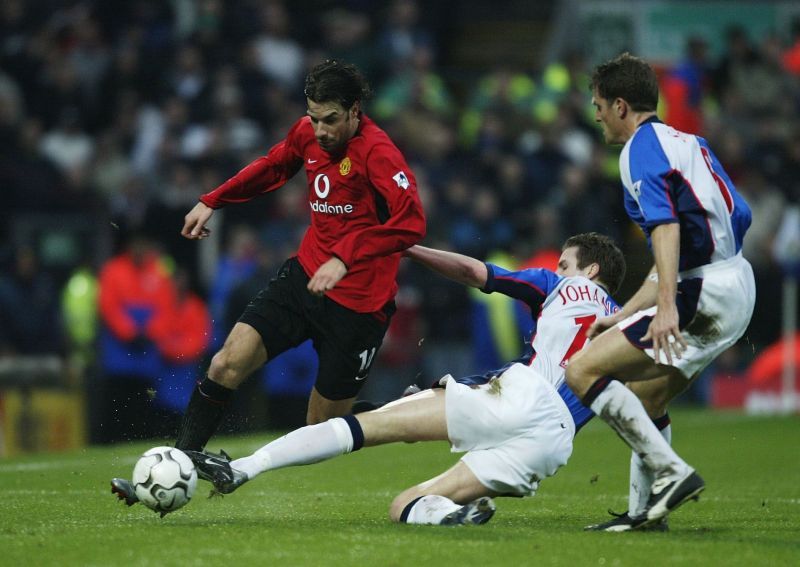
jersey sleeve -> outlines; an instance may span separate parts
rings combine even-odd
[[[533,268],[516,271],[510,271],[490,263],[486,263],[488,272],[486,285],[480,290],[486,293],[497,292],[522,301],[529,305],[534,312],[541,306],[545,299],[562,278],[549,270],[538,268]]]
[[[371,185],[386,205],[388,216],[384,222],[348,233],[332,248],[332,252],[348,266],[356,262],[389,255],[404,250],[421,241],[426,231],[426,221],[413,174],[397,148],[387,144],[377,145],[370,153],[367,168],[367,175]]]
[[[217,209],[227,204],[247,202],[257,196],[274,190],[282,186],[297,173],[303,164],[303,156],[302,151],[303,141],[299,131],[304,126],[306,118],[301,118],[292,128],[285,139],[275,145],[269,150],[268,154],[253,161],[234,176],[212,191],[200,197],[200,201],[212,208]]]
[[[676,172],[671,165],[654,129],[646,124],[636,135],[631,144],[629,162],[631,180],[633,184],[633,190],[637,195],[639,214],[628,211],[633,217],[639,216],[642,225],[649,230],[658,225],[678,222],[677,208],[670,178]]]

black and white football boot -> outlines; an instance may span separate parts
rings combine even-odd
[[[608,510],[609,514],[615,517],[605,522],[589,525],[584,528],[585,531],[624,532],[633,530],[636,524],[627,511],[621,514]],[[638,531],[652,531],[665,532],[669,530],[667,519],[666,517],[648,526],[640,527]]]
[[[222,494],[229,494],[233,492],[243,484],[249,480],[248,476],[243,472],[232,468],[230,464],[231,460],[230,456],[223,451],[218,454],[202,451],[203,452],[184,450],[194,464],[199,478],[212,483],[216,492]]]
[[[484,524],[490,520],[496,511],[496,507],[493,501],[490,497],[481,497],[448,514],[440,521],[440,525],[477,525]]]
[[[706,488],[703,479],[691,468],[685,476],[675,479],[666,478],[658,479],[653,483],[649,500],[644,511],[632,519],[635,525],[633,529],[643,529],[656,523],[683,504],[690,500],[699,500],[699,494]]]
[[[127,506],[131,506],[140,501],[136,494],[133,485],[129,480],[121,478],[113,478],[111,481],[111,492],[117,496],[119,500],[124,501]]]

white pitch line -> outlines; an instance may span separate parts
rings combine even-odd
[[[0,464],[0,473],[11,473],[70,468],[70,469],[79,468],[84,466],[97,464],[101,459],[86,457],[87,458],[37,462],[29,463],[5,464]],[[135,463],[139,457],[125,457],[123,458],[115,458],[113,464],[128,465]]]

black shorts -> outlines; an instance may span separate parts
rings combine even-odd
[[[319,297],[310,293],[307,288],[309,278],[295,256],[285,262],[274,279],[251,300],[239,320],[255,328],[261,335],[269,360],[311,338],[319,359],[319,367],[315,387],[322,396],[331,400],[347,399],[356,396],[364,383],[396,308],[393,300],[389,302],[379,311],[372,313],[359,313],[338,304],[325,296]]]

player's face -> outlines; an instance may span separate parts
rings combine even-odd
[[[578,268],[578,246],[572,246],[563,250],[559,260],[556,272],[559,275],[564,277],[583,276],[592,279],[598,276],[599,266],[597,263],[590,263],[582,268]]]
[[[568,277],[574,276],[579,274],[577,254],[578,248],[573,246],[574,247],[569,247],[563,250],[558,262],[556,273],[561,276]]]
[[[609,144],[620,144],[626,141],[623,134],[623,125],[622,121],[614,107],[614,101],[610,101],[600,96],[595,89],[592,98],[592,103],[595,108],[595,121],[601,124],[605,141]]]
[[[359,105],[357,101],[349,110],[344,109],[338,102],[324,102],[320,103],[307,99],[307,115],[311,118],[311,122],[314,129],[315,136],[321,148],[328,153],[336,153],[342,149],[350,138],[355,134],[359,123],[358,116]]]

